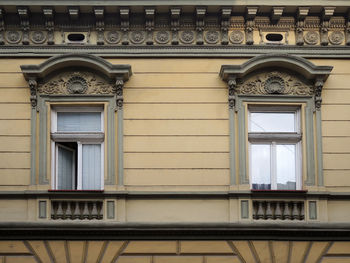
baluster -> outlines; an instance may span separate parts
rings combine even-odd
[[[88,219],[89,217],[89,215],[88,202],[84,202],[82,203],[83,205],[83,219]]]
[[[51,207],[51,218],[53,219],[57,219],[57,212],[58,206],[57,202],[52,202]]]
[[[288,202],[284,202],[284,206],[283,217],[284,219],[288,219],[292,218],[290,216],[289,204]]]
[[[98,216],[97,218],[99,219],[103,219],[103,208],[102,210],[103,206],[103,202],[98,202],[97,206]]]
[[[67,207],[66,211],[65,216],[67,219],[71,219],[72,217],[72,215],[71,202],[67,202]]]
[[[300,203],[301,207],[300,220],[304,220],[305,218],[304,203],[305,202],[302,202]]]
[[[282,217],[282,212],[280,206],[280,202],[278,201],[276,202],[275,217],[277,219],[281,219]]]
[[[264,213],[262,205],[262,202],[260,201],[258,201],[258,210],[257,215],[258,219],[264,219]]]
[[[63,218],[63,214],[62,203],[60,200],[58,203],[57,214],[56,212],[57,218],[57,219],[61,219]]]
[[[74,220],[75,219],[79,219],[80,217],[80,212],[79,203],[75,201],[74,203],[74,207],[72,219]]]
[[[272,202],[268,201],[266,203],[267,208],[266,206],[266,219],[270,220],[271,218],[272,220],[272,214],[271,203]]]
[[[257,203],[255,200],[253,203],[253,219],[258,219],[257,214],[258,206],[257,208]]]
[[[298,202],[294,201],[292,202],[293,204],[292,215],[292,219],[295,220],[299,219],[299,215],[298,206],[297,207]]]
[[[98,202],[93,202],[92,204],[92,208],[91,215],[92,219],[96,219],[98,218],[97,205],[96,203]]]

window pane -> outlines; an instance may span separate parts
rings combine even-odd
[[[253,132],[296,132],[295,121],[295,113],[281,113],[259,112],[261,113],[252,112],[250,115],[250,131]]]
[[[276,149],[277,179],[277,189],[288,190],[296,190],[296,145],[289,145],[285,144],[281,145],[276,145]]]
[[[251,166],[252,184],[252,189],[267,190],[271,189],[271,181],[270,176],[271,172],[270,165],[270,156],[271,152],[270,149],[270,145],[256,144],[251,144],[251,161],[250,168]]]
[[[58,172],[57,177],[57,189],[62,190],[73,190],[74,188],[73,184],[74,168],[74,150],[71,150],[65,147],[58,145],[57,168]]]
[[[101,131],[101,112],[57,112],[57,131],[62,132],[96,132]]]
[[[86,190],[100,190],[101,188],[101,144],[83,144],[82,147],[82,188]]]

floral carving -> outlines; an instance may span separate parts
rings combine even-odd
[[[131,37],[131,42],[135,44],[140,44],[144,42],[145,38],[145,33],[142,31],[133,31],[133,33],[132,31],[130,35]]]
[[[330,43],[334,45],[339,45],[343,42],[344,38],[344,34],[342,32],[338,31],[335,31],[330,34],[329,39]]]
[[[313,31],[310,31],[306,33],[304,37],[305,42],[310,45],[314,45],[318,43],[319,39],[319,36],[317,32]]]
[[[106,33],[105,38],[107,42],[107,43],[112,44],[116,44],[120,41],[121,37],[120,33],[116,31],[110,31]]]
[[[72,72],[68,73],[66,72],[58,75],[47,82],[38,86],[38,94],[53,95],[85,94],[93,95],[102,94],[116,94],[116,89],[114,85],[108,82],[99,76],[88,72]]]
[[[32,42],[36,44],[41,44],[45,42],[46,38],[46,34],[44,32],[40,31],[34,31],[33,33],[32,31],[31,38]]]
[[[12,44],[16,44],[20,42],[22,36],[20,32],[16,31],[8,31],[6,34],[6,39],[8,43]]]
[[[271,72],[267,73],[263,73],[252,77],[247,80],[242,81],[241,79],[238,84],[236,90],[238,94],[265,95],[275,94],[286,95],[291,95],[306,96],[313,95],[314,91],[312,86],[305,83],[295,77],[283,72]]]
[[[219,33],[216,31],[208,31],[205,35],[205,39],[207,43],[212,44],[214,44],[218,42],[219,37]]]
[[[156,41],[160,44],[164,44],[168,43],[168,42],[170,38],[170,36],[168,32],[166,31],[160,31],[156,33]]]
[[[243,32],[242,32],[238,30],[235,30],[231,32],[230,37],[230,41],[234,44],[240,44],[242,43],[244,39],[244,35]]]
[[[180,38],[183,43],[190,44],[194,41],[194,32],[192,31],[183,31],[180,36]]]

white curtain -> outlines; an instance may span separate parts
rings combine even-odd
[[[82,188],[86,190],[100,190],[101,188],[101,144],[83,144],[82,147]]]

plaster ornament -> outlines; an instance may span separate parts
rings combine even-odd
[[[219,33],[216,31],[208,31],[207,33],[206,31],[205,38],[206,42],[210,44],[216,44],[218,42],[219,38]]]
[[[105,36],[106,42],[110,44],[115,44],[119,43],[119,42],[121,39],[121,34],[119,32],[115,31],[110,31],[105,34]]]
[[[187,44],[191,44],[194,40],[194,33],[195,32],[191,31],[186,30],[188,31],[183,31],[180,35],[180,39],[183,43]]]
[[[19,43],[22,37],[22,33],[18,31],[8,31],[6,34],[6,38],[7,42],[11,44],[15,44]]]
[[[305,42],[310,45],[315,45],[317,44],[319,40],[319,36],[317,32],[315,31],[309,31],[305,34],[304,38]]]
[[[79,75],[75,75],[68,80],[66,84],[67,88],[67,91],[72,94],[81,94],[86,93],[88,87],[87,83],[85,79]]]
[[[169,32],[165,31],[158,31],[156,34],[156,42],[160,44],[165,44],[169,42],[170,36]]]
[[[132,43],[137,44],[142,44],[144,42],[145,38],[145,33],[142,31],[134,31],[130,33],[130,39]]]
[[[37,44],[41,44],[45,42],[46,38],[46,34],[42,31],[35,31],[31,33],[31,39],[33,43]]]
[[[344,39],[344,34],[342,32],[338,31],[335,31],[330,34],[329,39],[330,43],[334,45],[338,45],[342,44],[342,43]]]
[[[277,76],[271,76],[273,77],[269,77],[265,82],[264,87],[266,92],[270,94],[279,94],[283,93],[283,92],[285,85],[284,81],[281,77]]]
[[[242,32],[238,30],[235,30],[230,33],[230,39],[231,43],[236,44],[240,44],[242,43],[244,39],[244,35],[243,32]]]

